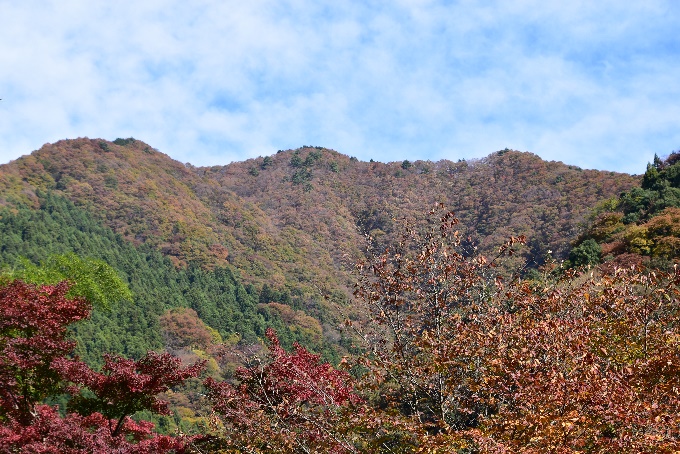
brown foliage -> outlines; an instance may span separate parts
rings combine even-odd
[[[137,140],[113,143],[92,138],[59,141],[0,168],[1,205],[23,199],[35,203],[35,190],[52,190],[87,208],[130,241],[150,243],[160,248],[180,265],[192,260],[210,267],[228,260],[243,271],[246,278],[262,282],[312,287],[335,288],[351,281],[342,270],[343,254],[350,253],[354,260],[361,258],[362,233],[371,233],[384,245],[396,240],[393,219],[415,216],[424,207],[441,201],[455,209],[477,245],[487,253],[508,236],[528,235],[533,246],[532,255],[551,248],[557,258],[564,254],[586,210],[597,201],[630,188],[637,180],[627,175],[584,170],[553,162],[547,162],[529,153],[506,151],[468,162],[416,162],[404,170],[401,163],[360,162],[328,149],[305,147],[231,165],[201,168],[180,164]],[[308,172],[309,181],[298,185],[294,181],[301,168]]]
[[[216,333],[208,328],[193,309],[187,308],[176,308],[168,311],[159,318],[160,324],[164,335],[166,347],[170,349],[193,348],[199,348],[206,351],[215,341]]]
[[[458,251],[460,246],[455,219],[449,214],[442,217],[440,228],[421,236],[417,230],[408,230],[409,248],[404,243],[360,266],[362,278],[355,294],[373,315],[368,326],[359,328],[371,355],[364,362],[372,371],[364,376],[383,408],[392,409],[424,433],[415,444],[421,452],[454,452],[463,446],[485,452],[676,452],[680,447],[680,363],[676,354],[680,345],[679,274],[647,273],[621,269],[599,279],[567,272],[561,279],[531,285],[518,279],[507,281],[494,274],[493,261],[482,257],[466,257]],[[517,240],[512,238],[504,247],[508,251]]]

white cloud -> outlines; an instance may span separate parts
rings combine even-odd
[[[108,2],[71,0],[0,2],[5,25],[0,32],[0,68],[0,123],[0,162],[6,162],[52,141],[82,136],[114,138],[133,136],[184,162],[200,165],[222,164],[305,144],[324,145],[363,159],[394,160],[480,157],[507,146],[576,165],[640,173],[654,153],[664,154],[680,147],[680,131],[677,127],[680,87],[676,80],[680,64],[677,29],[680,7],[670,0],[651,0],[644,3],[534,0],[480,3],[471,1],[400,0],[388,6],[381,2],[313,2],[308,0],[202,1],[157,0]]]

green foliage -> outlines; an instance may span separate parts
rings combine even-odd
[[[589,238],[603,244],[604,255],[614,259],[619,266],[639,265],[644,261],[641,256],[649,256],[657,266],[670,267],[671,261],[680,254],[680,232],[675,229],[675,212],[680,206],[680,153],[675,152],[663,161],[655,155],[653,163],[649,163],[640,185],[620,194],[619,199],[610,199],[598,205],[593,211],[589,228],[580,238]],[[588,254],[594,255],[594,251],[576,250],[571,252],[577,256],[576,262],[583,264],[590,261]]]
[[[289,164],[292,167],[296,169],[291,177],[292,185],[302,186],[304,192],[310,192],[313,188],[311,182],[313,175],[311,168],[322,157],[322,153],[320,147],[316,147],[317,149],[310,151],[304,159],[304,161],[300,155],[300,149],[294,151],[293,155]],[[311,147],[302,147],[306,149]]]
[[[312,173],[310,169],[304,168],[300,168],[294,172],[291,180],[293,184],[297,185],[301,185],[308,182],[312,179]]]
[[[636,187],[627,192],[621,194],[619,204],[620,208],[625,215],[636,215],[636,218],[645,217],[652,206],[658,194],[654,191],[648,189],[644,189],[640,187]]]
[[[613,212],[617,210],[619,205],[619,197],[611,197],[597,203],[593,209],[591,214],[591,218],[594,219],[599,215],[603,213],[609,212]]]
[[[305,160],[305,166],[309,167],[310,166],[311,166],[316,162],[321,159],[322,155],[322,152],[318,150],[312,150],[308,155]]]
[[[265,156],[267,157],[264,157],[263,161],[260,166],[261,169],[263,170],[271,166],[272,164],[272,160],[270,156]]]
[[[126,139],[120,138],[118,138],[113,141],[114,144],[121,146],[125,146],[133,143],[137,140],[131,137]]]
[[[645,221],[669,207],[680,207],[680,161],[675,160],[678,154],[674,153],[664,161],[655,156],[654,164],[648,164],[640,187],[621,194],[620,199],[620,206],[625,215],[628,223]]]
[[[104,177],[104,183],[107,188],[113,189],[117,189],[118,187],[118,180],[115,175],[111,174],[109,174]]]
[[[290,166],[295,168],[302,167],[303,163],[303,161],[301,157],[300,158],[300,154],[299,150],[295,150],[289,164]]]
[[[132,301],[132,294],[127,286],[113,268],[101,260],[90,258],[81,258],[73,253],[51,255],[38,265],[23,257],[19,258],[12,268],[7,270],[3,273],[4,277],[11,280],[20,279],[26,282],[37,284],[56,284],[65,280],[73,282],[67,297],[83,297],[96,306],[110,308],[112,304],[122,301]]]
[[[663,181],[660,177],[657,167],[651,164],[647,164],[647,169],[643,177],[641,185],[642,189],[658,189],[662,181]]]
[[[593,239],[588,239],[570,251],[569,260],[573,266],[581,266],[594,265],[600,263],[602,250],[600,245]]]
[[[406,170],[412,167],[412,163],[410,161],[406,160],[404,160],[401,164],[402,169]]]
[[[306,345],[311,345],[304,334],[282,326],[277,313],[263,313],[258,309],[259,293],[252,287],[246,288],[229,268],[219,267],[209,271],[193,264],[180,270],[158,251],[148,246],[135,247],[107,228],[102,226],[86,212],[64,198],[48,193],[41,193],[39,210],[24,206],[0,209],[0,263],[4,263],[6,272],[28,277],[32,281],[56,281],[58,276],[74,278],[81,292],[93,300],[109,307],[107,311],[95,310],[89,319],[72,326],[73,333],[78,343],[75,353],[91,365],[100,368],[102,351],[138,358],[150,350],[160,350],[164,344],[158,318],[169,308],[184,307],[194,309],[204,323],[217,331],[225,339],[236,334],[245,343],[258,343],[269,325],[279,329],[287,345],[299,340]],[[116,284],[116,275],[134,296],[134,304],[125,301],[129,294]]]

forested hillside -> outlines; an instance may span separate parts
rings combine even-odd
[[[470,161],[408,161],[389,163],[365,162],[319,147],[304,147],[299,149],[280,152],[272,156],[221,167],[196,169],[201,175],[208,177],[264,211],[275,226],[281,229],[293,227],[307,235],[322,238],[332,251],[351,251],[358,239],[352,226],[359,226],[359,232],[369,234],[381,244],[393,242],[394,219],[411,218],[421,215],[423,208],[442,203],[454,210],[471,241],[488,253],[510,236],[525,234],[530,244],[523,258],[539,259],[550,248],[556,257],[566,257],[570,242],[578,233],[580,223],[595,203],[636,185],[637,178],[624,174],[586,170],[556,162],[547,162],[530,153],[502,150],[483,159]]]
[[[337,361],[342,349],[339,336],[332,342],[322,336],[321,320],[330,317],[317,310],[315,319],[300,311],[302,292],[273,291],[267,286],[260,288],[242,282],[237,271],[228,265],[214,266],[208,269],[195,264],[180,268],[151,245],[134,245],[101,224],[86,211],[61,196],[37,191],[38,208],[21,205],[0,208],[0,260],[5,270],[20,267],[22,258],[27,258],[38,265],[56,254],[74,253],[78,256],[101,259],[116,269],[134,295],[132,301],[114,300],[108,308],[95,308],[88,319],[73,325],[72,333],[77,342],[74,353],[94,367],[102,366],[102,353],[116,353],[138,359],[151,350],[168,350],[190,362],[209,358],[210,372],[215,377],[232,371],[237,358],[219,356],[225,347],[243,348],[259,343],[268,327],[276,328],[284,345],[289,348],[296,340],[324,354],[327,359]],[[173,409],[186,417],[196,415],[197,405],[185,398],[175,402]],[[193,418],[160,419],[167,431],[179,424],[191,431]]]
[[[57,142],[0,168],[0,257],[3,306],[0,346],[7,354],[0,366],[8,385],[0,390],[0,441],[25,447],[54,436],[54,443],[118,445],[122,452],[197,452],[288,451],[359,452],[495,452],[534,445],[538,452],[551,446],[627,451],[674,446],[670,434],[641,439],[633,434],[657,434],[674,421],[673,390],[657,383],[673,383],[674,370],[667,358],[676,342],[677,275],[622,273],[634,263],[670,268],[678,254],[678,154],[654,161],[643,177],[582,169],[507,149],[475,161],[367,163],[322,147],[303,147],[224,166],[198,167],[177,162],[136,139],[99,140],[81,139]],[[11,280],[26,270],[80,259],[98,259],[109,265],[132,294],[100,306],[66,296],[67,283],[33,286]],[[586,280],[566,267],[600,263],[604,277]],[[161,433],[202,433],[200,437],[164,437],[126,418],[153,420]],[[24,360],[12,350],[23,341],[43,360]],[[46,397],[72,412],[64,419],[40,401]],[[626,398],[615,408],[596,397],[614,392]],[[60,342],[34,344],[44,329],[52,330]],[[43,317],[13,307],[55,307]],[[639,317],[637,306],[654,309],[654,322]],[[541,383],[557,383],[569,393],[549,393]],[[82,440],[58,438],[66,425]],[[22,385],[27,407],[12,405]],[[587,369],[564,359],[577,357],[589,364]],[[164,391],[170,412],[154,396]],[[176,358],[147,352],[165,350]],[[114,382],[123,387],[109,397]]]
[[[134,295],[134,304],[122,301],[107,310],[94,311],[92,319],[77,325],[76,334],[80,341],[78,353],[87,360],[94,361],[104,352],[110,351],[123,353],[132,357],[139,357],[148,351],[162,348],[164,344],[159,318],[170,308],[192,308],[204,323],[218,331],[220,339],[253,343],[264,335],[265,327],[274,324],[282,333],[286,344],[290,346],[292,338],[285,335],[289,330],[275,313],[271,316],[267,308],[258,307],[260,291],[251,285],[244,285],[230,267],[216,266],[208,270],[195,265],[177,269],[161,252],[146,245],[137,247],[127,242],[108,228],[100,225],[86,212],[61,197],[45,194],[41,200],[39,209],[20,207],[11,210],[5,206],[0,213],[0,234],[4,240],[0,258],[4,264],[16,264],[18,258],[25,257],[37,263],[52,255],[73,252],[81,256],[102,259],[120,272]],[[320,330],[294,339],[320,347]],[[281,300],[292,304],[291,296],[277,295]]]
[[[570,256],[570,260],[578,265],[605,263],[604,267],[611,268],[615,266],[645,265],[660,268],[670,268],[680,256],[680,152],[675,151],[663,160],[656,155],[653,162],[648,165],[640,186],[635,187],[601,203],[594,210],[587,229],[580,235]]]
[[[587,170],[554,162],[545,162],[533,154],[504,150],[477,161],[369,163],[320,147],[304,147],[230,165],[200,168],[178,162],[136,139],[99,140],[77,139],[53,143],[0,168],[0,226],[3,238],[0,260],[11,267],[21,255],[37,263],[48,254],[73,252],[102,259],[125,275],[136,298],[134,305],[117,308],[109,314],[96,314],[90,324],[96,323],[109,334],[103,336],[90,332],[86,348],[137,355],[164,344],[158,318],[170,308],[189,307],[224,339],[241,339],[250,343],[263,336],[265,326],[278,325],[285,346],[295,339],[336,359],[339,351],[329,346],[342,341],[337,326],[346,307],[353,280],[351,268],[363,255],[366,234],[380,247],[395,241],[394,231],[399,219],[421,217],[426,208],[442,202],[457,213],[469,248],[488,253],[510,236],[525,235],[529,244],[509,267],[527,261],[532,268],[541,264],[548,249],[556,258],[565,257],[591,206],[634,186],[638,180],[628,175]],[[83,336],[93,328],[85,325],[78,328]]]
[[[363,234],[369,233],[378,241],[389,241],[394,219],[412,216],[439,201],[455,210],[469,234],[485,251],[493,248],[508,235],[527,234],[531,247],[528,254],[551,249],[556,257],[566,257],[570,243],[591,206],[634,186],[638,180],[628,175],[586,170],[556,162],[546,162],[531,154],[504,149],[482,160],[390,163],[363,162],[319,146],[277,152],[271,156],[223,166],[199,168],[179,163],[134,138],[111,141],[80,139],[54,143],[1,168],[0,204],[12,205],[20,200],[37,208],[36,189],[64,196],[132,243],[153,246],[178,265],[194,264],[207,268],[228,263],[235,265],[249,282],[336,287],[345,280],[336,273],[345,253],[356,259],[361,250]]]

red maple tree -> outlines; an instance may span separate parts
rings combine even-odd
[[[0,417],[4,419],[10,417],[24,424],[29,424],[36,414],[34,406],[46,397],[59,391],[62,384],[62,375],[51,367],[52,361],[69,354],[73,349],[76,343],[67,339],[67,326],[88,316],[91,308],[90,304],[82,298],[65,298],[70,286],[66,281],[56,285],[35,286],[18,280],[0,287],[0,355]]]
[[[269,328],[266,333],[269,343],[269,353],[266,362],[257,359],[250,366],[238,369],[236,373],[238,384],[217,382],[209,377],[205,382],[215,413],[215,421],[221,430],[221,442],[227,446],[251,452],[324,452],[335,453],[356,452],[353,444],[345,437],[348,409],[361,402],[353,389],[353,381],[349,374],[320,361],[320,356],[309,352],[298,344],[294,344],[295,353],[288,353],[281,347],[274,331]]]
[[[105,362],[101,372],[94,371],[81,361],[58,358],[53,361],[52,367],[75,385],[68,388],[73,395],[68,407],[83,415],[100,413],[109,419],[109,426],[113,437],[119,436],[127,417],[141,410],[151,410],[159,414],[169,414],[168,403],[158,399],[156,395],[184,382],[188,378],[196,377],[204,367],[204,360],[182,369],[180,360],[167,353],[160,354],[152,351],[136,361],[113,355],[104,355]],[[117,422],[111,424],[112,420]]]
[[[94,371],[76,358],[67,358],[76,344],[67,338],[67,325],[89,316],[91,306],[83,298],[66,298],[70,283],[65,282],[52,286],[37,286],[16,280],[0,287],[0,452],[80,453],[139,452],[144,453],[183,452],[187,440],[153,433],[153,423],[143,421],[135,422],[129,417],[140,409],[167,413],[167,405],[154,396],[199,374],[203,367],[203,362],[183,368],[178,360],[169,355],[150,352],[138,361],[107,355],[102,372]],[[79,414],[69,413],[62,418],[57,409],[41,403],[46,398],[67,390],[74,394],[70,404]],[[88,393],[80,393],[87,387]]]

